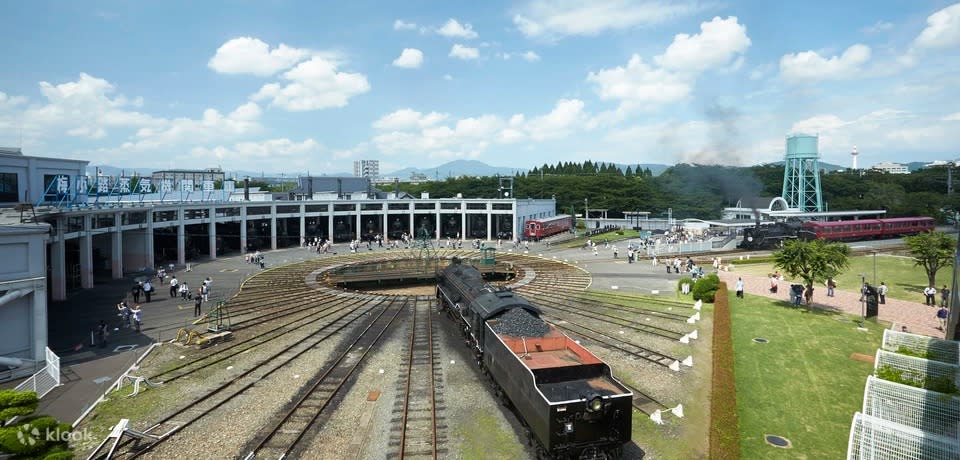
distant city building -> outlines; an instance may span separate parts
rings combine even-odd
[[[369,179],[376,179],[379,175],[379,160],[354,160],[354,177],[363,177]]]
[[[958,163],[955,161],[936,160],[932,162],[925,165],[923,166],[926,168],[932,167],[947,166],[954,166]]]
[[[893,174],[909,174],[910,172],[908,167],[902,164],[891,162],[881,162],[874,165],[872,169],[878,170]]]
[[[205,181],[223,181],[225,178],[225,173],[219,168],[209,168],[200,170],[176,169],[156,171],[152,172],[151,176],[153,184],[160,184],[162,180],[171,179],[174,181],[174,188],[179,190],[181,181],[186,180],[192,180],[195,188],[199,188]]]
[[[425,181],[429,180],[428,176],[426,174],[414,172],[410,174],[410,180],[413,182],[421,181]]]

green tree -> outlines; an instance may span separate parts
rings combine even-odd
[[[821,240],[793,240],[785,242],[783,248],[773,253],[774,265],[791,276],[802,279],[807,289],[812,289],[814,283],[823,282],[849,267],[849,246],[841,243],[828,243]]]
[[[68,442],[71,426],[48,416],[31,416],[38,406],[38,399],[35,392],[24,392],[12,390],[0,390],[0,450],[0,454],[12,454],[15,458],[53,460],[64,460],[72,458],[73,454],[69,447]],[[5,424],[5,421],[15,416],[20,417],[11,424]]]
[[[956,242],[948,233],[936,232],[924,233],[912,236],[904,237],[904,240],[909,247],[914,260],[915,265],[923,267],[926,272],[930,286],[936,286],[936,274],[942,268],[952,265],[954,252],[956,248]]]

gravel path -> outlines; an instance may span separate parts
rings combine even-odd
[[[885,304],[879,306],[879,319],[893,323],[893,328],[898,330],[905,325],[910,332],[944,339],[945,333],[937,329],[939,323],[935,316],[937,309],[918,302],[911,302],[887,297]],[[732,289],[738,277],[743,277],[745,294],[757,295],[784,300],[788,300],[787,295],[791,284],[798,282],[787,280],[778,282],[778,294],[769,293],[770,282],[768,277],[733,272],[719,272],[720,278],[727,283],[728,289]],[[862,309],[859,292],[855,291],[836,289],[833,297],[826,296],[826,286],[815,286],[813,303],[815,307],[833,310],[855,315],[862,315]],[[737,300],[731,291],[731,302]]]

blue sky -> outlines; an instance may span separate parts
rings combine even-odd
[[[784,136],[795,132],[819,133],[822,161],[849,165],[852,146],[858,146],[860,166],[883,161],[929,161],[960,156],[960,4],[937,0],[852,2],[689,1],[635,0],[480,2],[300,2],[280,0],[216,2],[1,2],[5,26],[4,46],[0,47],[0,146],[21,146],[27,155],[87,159],[93,164],[148,168],[199,168],[219,166],[226,170],[323,173],[351,171],[353,159],[379,159],[384,173],[409,166],[430,167],[454,159],[478,159],[494,165],[528,168],[547,162],[592,160],[626,163],[696,163],[739,165],[776,161],[783,156]]]

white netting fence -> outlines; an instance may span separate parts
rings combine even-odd
[[[863,414],[872,416],[954,439],[960,439],[960,397],[940,393],[881,379],[870,375],[866,383],[863,406]]]
[[[875,373],[882,377],[880,373],[885,368],[894,370],[904,379],[920,384],[939,378],[947,378],[956,385],[958,381],[958,374],[960,374],[960,366],[927,359],[914,357],[892,352],[881,349],[877,351],[875,362]]]
[[[847,460],[870,459],[886,459],[895,460],[914,459],[937,460],[957,460],[960,450],[960,444],[957,440],[923,431],[915,428],[857,412],[854,416],[849,438]]]
[[[896,352],[902,348],[908,351],[930,359],[956,365],[960,364],[960,342],[941,339],[887,329],[884,332],[882,346],[883,349]]]

